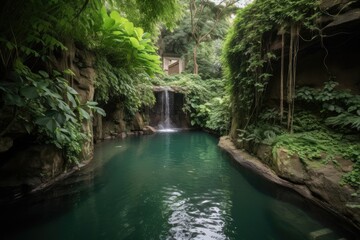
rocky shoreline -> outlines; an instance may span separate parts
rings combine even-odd
[[[267,180],[292,190],[298,193],[302,196],[331,213],[336,217],[360,232],[360,203],[359,198],[353,189],[347,186],[341,186],[339,183],[337,178],[332,179],[324,174],[324,171],[329,171],[330,165],[320,169],[313,168],[307,168],[304,172],[304,177],[302,181],[295,177],[295,181],[291,181],[291,177],[279,177],[282,175],[293,176],[288,172],[294,172],[292,168],[281,169],[283,170],[282,174],[273,170],[270,166],[263,162],[258,158],[251,155],[245,151],[236,148],[230,137],[224,136],[219,139],[219,147],[228,152],[237,163],[263,177]]]

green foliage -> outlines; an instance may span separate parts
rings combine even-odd
[[[221,55],[221,50],[223,42],[221,39],[217,39],[210,42],[202,43],[199,45],[198,52],[197,64],[199,65],[199,70],[198,74],[200,75],[202,79],[221,78],[222,76],[222,70],[220,57]],[[193,59],[190,55],[193,53],[190,51],[185,55],[189,60],[186,65],[186,73],[192,73],[194,66]]]
[[[185,0],[184,4],[189,8],[185,10],[187,16],[180,20],[177,28],[172,31],[163,30],[161,38],[163,45],[163,52],[168,53],[177,54],[185,58],[186,64],[186,73],[194,73],[194,58],[196,58],[199,69],[197,73],[201,75],[202,79],[219,78],[221,77],[220,50],[222,47],[222,40],[226,34],[230,25],[230,21],[229,20],[232,13],[235,13],[236,7],[230,3],[234,1],[222,1],[222,4],[217,3],[210,1]],[[194,55],[194,51],[195,47],[197,54]],[[226,3],[228,6],[224,7]]]
[[[88,110],[92,108],[101,114],[105,114],[102,109],[97,108],[95,103],[90,103],[86,105],[81,105],[77,97],[78,93],[69,85],[63,74],[53,70],[50,76],[46,71],[33,72],[18,60],[15,65],[14,71],[8,81],[0,83],[0,92],[3,97],[3,104],[8,108],[12,108],[16,113],[11,121],[17,121],[21,123],[29,134],[37,135],[39,141],[55,144],[59,148],[64,149],[66,156],[70,162],[78,162],[76,157],[81,151],[81,145],[88,137],[79,130],[82,129],[81,120],[90,118]]]
[[[164,77],[164,83],[169,86],[181,87],[181,88],[185,95],[185,102],[183,110],[190,115],[191,125],[210,129],[219,133],[223,134],[227,132],[229,127],[230,112],[229,107],[229,99],[226,95],[224,79],[211,79],[203,80],[199,75],[187,74],[179,74],[181,75],[168,76]]]
[[[228,94],[226,94],[225,96],[212,98],[209,102],[205,104],[210,110],[208,115],[208,119],[206,122],[206,128],[210,129],[221,134],[222,135],[227,134],[228,131],[230,127],[230,98]]]
[[[335,132],[334,130],[328,129],[324,123],[323,119],[307,111],[299,111],[295,113],[294,126],[295,133],[291,134],[287,133],[286,126],[279,121],[279,115],[277,110],[273,109],[264,109],[259,116],[260,120],[253,124],[251,124],[244,130],[238,130],[238,142],[248,150],[255,151],[260,143],[273,146],[273,154],[279,148],[283,148],[288,150],[290,154],[294,154],[298,155],[304,164],[309,164],[312,162],[317,162],[320,164],[332,163],[338,166],[336,159],[340,157],[345,159],[350,160],[354,163],[353,171],[348,173],[343,176],[342,182],[347,183],[356,188],[360,187],[359,171],[360,161],[360,139],[358,135]]]
[[[181,18],[182,14],[182,6],[179,0],[166,0],[168,1],[158,0],[114,0],[112,1],[116,8],[121,10],[125,17],[136,24],[136,25],[140,26],[153,35],[157,35],[156,34],[158,30],[157,28],[163,24],[169,29],[173,29],[175,26],[177,21]]]
[[[337,82],[333,81],[327,81],[322,89],[316,89],[308,87],[300,88],[297,92],[297,99],[312,104],[317,104],[320,108],[322,114],[325,119],[325,123],[330,126],[337,127],[342,131],[347,131],[351,130],[360,131],[360,95],[356,95],[352,94],[348,91],[340,90],[336,90]]]
[[[278,137],[275,144],[274,149],[281,147],[283,147],[290,151],[291,154],[296,154],[301,158],[305,164],[308,161],[322,161],[322,163],[326,163],[330,161],[337,165],[336,157],[341,157],[354,162],[354,166],[352,171],[344,175],[342,181],[356,188],[360,188],[360,177],[359,173],[360,159],[360,144],[358,143],[360,140],[358,136],[349,137],[327,130],[316,130],[312,131],[293,134],[285,134]]]
[[[125,102],[128,112],[133,113],[139,109],[142,104],[150,104],[154,102],[154,97],[151,90],[150,76],[161,73],[160,62],[150,35],[140,28],[134,27],[133,23],[123,17],[117,11],[107,11],[103,5],[106,1],[87,1],[31,0],[27,1],[13,0],[5,0],[0,17],[1,42],[0,49],[1,71],[0,92],[1,116],[5,113],[12,113],[15,117],[7,123],[2,123],[1,135],[7,134],[14,122],[23,124],[29,134],[36,136],[38,141],[44,143],[51,143],[64,150],[69,162],[76,162],[81,149],[81,145],[87,138],[82,129],[82,120],[90,120],[92,110],[104,115],[104,111],[94,102],[89,102],[84,105],[80,104],[77,93],[68,82],[75,76],[70,70],[65,70],[64,75],[57,72],[54,64],[55,56],[62,55],[67,50],[66,46],[75,40],[77,45],[85,49],[95,52],[99,59],[99,68],[96,93],[102,103],[108,102],[109,97],[117,97]],[[114,4],[104,4],[110,9]],[[161,18],[157,18],[151,23],[153,24]]]
[[[352,171],[348,173],[346,173],[343,177],[343,183],[346,183],[350,185],[355,188],[359,189],[360,187],[360,166],[359,161],[354,167]]]
[[[95,51],[106,57],[109,63],[114,66],[117,67],[121,66],[122,69],[130,69],[133,71],[145,72],[151,76],[157,73],[162,73],[160,66],[160,61],[152,42],[148,33],[144,33],[143,29],[141,28],[134,27],[134,24],[125,18],[121,17],[117,11],[112,11],[109,15],[106,11],[105,6],[101,10],[102,23],[98,28],[97,32],[98,36],[98,42],[95,48]]]
[[[238,12],[233,25],[228,34],[225,46],[223,50],[224,64],[227,78],[230,80],[231,94],[231,101],[236,113],[235,119],[241,129],[246,128],[249,122],[256,120],[260,111],[264,92],[272,75],[270,63],[276,56],[270,51],[268,41],[270,40],[265,36],[272,31],[277,31],[281,28],[286,30],[292,25],[297,25],[303,28],[311,30],[315,28],[314,20],[319,15],[318,2],[311,0],[259,0],[254,2]]]
[[[96,88],[95,99],[102,104],[107,104],[109,100],[116,99],[122,102],[129,114],[133,115],[143,106],[151,106],[155,103],[155,99],[152,88],[151,78],[145,73],[131,71],[121,68],[112,66],[107,60],[106,58],[98,56],[96,63],[97,75],[95,84]]]

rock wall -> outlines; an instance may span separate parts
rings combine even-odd
[[[67,170],[64,157],[61,150],[51,145],[39,145],[28,135],[24,129],[15,124],[6,137],[0,138],[0,187],[19,187],[23,190],[29,191],[39,185],[47,183]],[[73,87],[79,94],[79,99],[82,105],[88,101],[92,101],[94,96],[94,82],[96,74],[93,67],[95,58],[92,53],[75,46],[74,42],[69,41],[65,43],[69,51],[54,54],[53,61],[55,68],[61,71],[67,69],[71,69],[75,75],[69,79],[69,85]],[[93,145],[92,136],[90,139],[82,145],[82,152],[78,162],[90,161],[93,155]],[[92,120],[86,121],[85,119],[82,124],[83,131],[91,136],[93,135],[92,130]]]
[[[147,114],[143,110],[142,112],[138,112],[133,116],[128,116],[125,111],[124,105],[120,102],[113,102],[107,104],[104,108],[107,114],[105,117],[95,114],[93,127],[94,129],[94,141],[97,142],[108,139],[117,138],[124,138],[129,135],[139,135],[146,134],[150,133],[148,126],[149,123]]]

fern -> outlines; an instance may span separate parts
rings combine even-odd
[[[324,122],[328,125],[341,127],[346,128],[346,127],[350,127],[359,131],[360,131],[360,116],[346,112],[345,112],[336,116],[327,118]]]

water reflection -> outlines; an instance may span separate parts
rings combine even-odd
[[[219,189],[210,192],[198,194],[194,194],[190,196],[175,186],[163,188],[162,192],[163,198],[163,202],[167,210],[163,215],[168,215],[168,223],[170,227],[167,233],[163,237],[168,240],[177,239],[228,239],[224,230],[226,223],[226,215],[229,215],[229,207],[232,205],[224,204],[231,201],[228,199],[223,199],[230,195]]]

